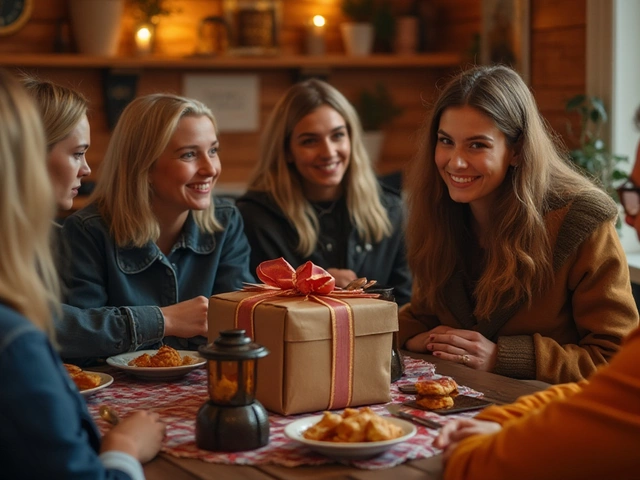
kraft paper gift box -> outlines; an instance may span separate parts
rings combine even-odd
[[[253,340],[269,349],[269,355],[258,361],[256,398],[270,411],[286,415],[390,402],[390,361],[393,332],[398,330],[397,307],[396,303],[369,298],[340,298],[341,302],[347,302],[353,314],[353,336],[350,375],[342,368],[332,373],[332,367],[335,363],[334,344],[335,337],[332,328],[332,309],[310,298],[302,296],[273,296],[258,304],[253,311]],[[239,302],[258,293],[241,291],[211,296],[208,313],[209,341],[213,341],[222,330],[238,328],[236,324],[236,310]],[[345,403],[343,394],[336,403],[336,391],[344,392],[345,388],[350,392]],[[328,297],[316,296],[322,301]]]

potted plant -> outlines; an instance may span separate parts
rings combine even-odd
[[[364,131],[363,140],[366,148],[371,160],[374,164],[378,161],[384,138],[383,126],[389,123],[396,117],[402,114],[403,109],[396,105],[387,88],[383,83],[377,83],[374,90],[363,89],[360,93],[354,105],[359,116]]]
[[[342,13],[350,20],[341,24],[340,27],[345,48],[347,54],[361,56],[370,54],[373,48],[374,32],[374,21],[376,13],[376,9],[375,0],[342,0],[341,7]]]
[[[573,161],[586,175],[592,178],[604,188],[615,201],[619,203],[616,188],[622,181],[626,180],[628,176],[626,172],[619,168],[620,164],[628,161],[627,156],[612,154],[602,137],[603,126],[608,120],[607,111],[601,99],[595,96],[581,94],[575,96],[568,100],[565,107],[567,112],[578,112],[580,119],[580,129],[577,148],[571,150],[570,154]],[[569,125],[569,133],[571,129]]]

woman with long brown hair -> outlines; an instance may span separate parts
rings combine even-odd
[[[423,148],[413,163],[409,181],[408,260],[415,278],[411,303],[400,314],[400,342],[410,351],[425,352],[475,368],[520,378],[558,383],[586,378],[618,352],[621,341],[638,323],[638,313],[631,294],[628,266],[615,229],[616,205],[605,193],[572,167],[542,120],[531,92],[516,72],[504,66],[475,67],[457,75],[444,86],[432,108],[427,122]]]

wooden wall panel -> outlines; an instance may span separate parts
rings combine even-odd
[[[578,122],[577,117],[567,114],[564,110],[565,102],[575,95],[586,91],[586,0],[531,0],[531,87],[535,95],[541,112],[551,126],[569,147],[575,146],[575,139],[568,135],[569,125],[575,130]]]
[[[564,106],[566,99],[585,90],[585,62],[586,0],[531,0],[531,86],[543,114],[560,134],[566,133]],[[385,128],[387,135],[383,146],[382,163],[377,167],[382,174],[404,167],[415,152],[417,145],[417,132],[422,123],[426,110],[423,101],[429,102],[433,97],[436,83],[459,69],[387,69],[335,69],[328,79],[353,101],[363,86],[373,86],[380,80],[390,88],[392,96],[403,109],[403,114]],[[427,50],[469,52],[481,28],[481,2],[477,0],[421,0],[416,5],[427,22],[423,43]],[[198,26],[201,19],[208,15],[221,15],[223,0],[169,0],[167,6],[178,10],[169,17],[162,18],[158,30],[157,54],[172,56],[189,56],[195,51]],[[97,169],[109,139],[110,134],[104,114],[104,102],[102,96],[102,70],[90,68],[34,68],[25,70],[67,85],[75,86],[89,97],[91,105],[92,146],[87,157],[94,171],[91,178],[98,179]],[[303,52],[305,22],[315,14],[323,14],[327,20],[327,51],[331,53],[343,52],[343,47],[338,26],[344,19],[339,8],[339,0],[285,0],[281,37],[284,52]],[[53,53],[57,21],[68,21],[67,0],[33,0],[37,4],[31,18],[24,28],[12,36],[0,38],[0,53],[22,52]],[[241,133],[221,133],[223,172],[221,182],[236,183],[245,181],[258,155],[259,132]],[[273,71],[260,70],[261,125],[281,94],[295,79],[292,71],[282,69]],[[162,91],[181,93],[183,71],[144,69],[139,79],[138,94]],[[133,50],[132,34],[135,18],[129,5],[124,18],[119,54],[130,55]],[[396,14],[406,13],[413,4],[413,0],[393,0],[392,7]],[[461,66],[469,65],[472,59],[466,56]]]

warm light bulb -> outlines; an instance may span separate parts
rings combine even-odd
[[[137,31],[136,35],[139,40],[145,42],[150,40],[151,36],[151,32],[149,28],[145,26],[146,27],[142,27]]]
[[[319,15],[315,15],[312,20],[314,26],[321,27],[325,25],[325,19],[323,16]]]

